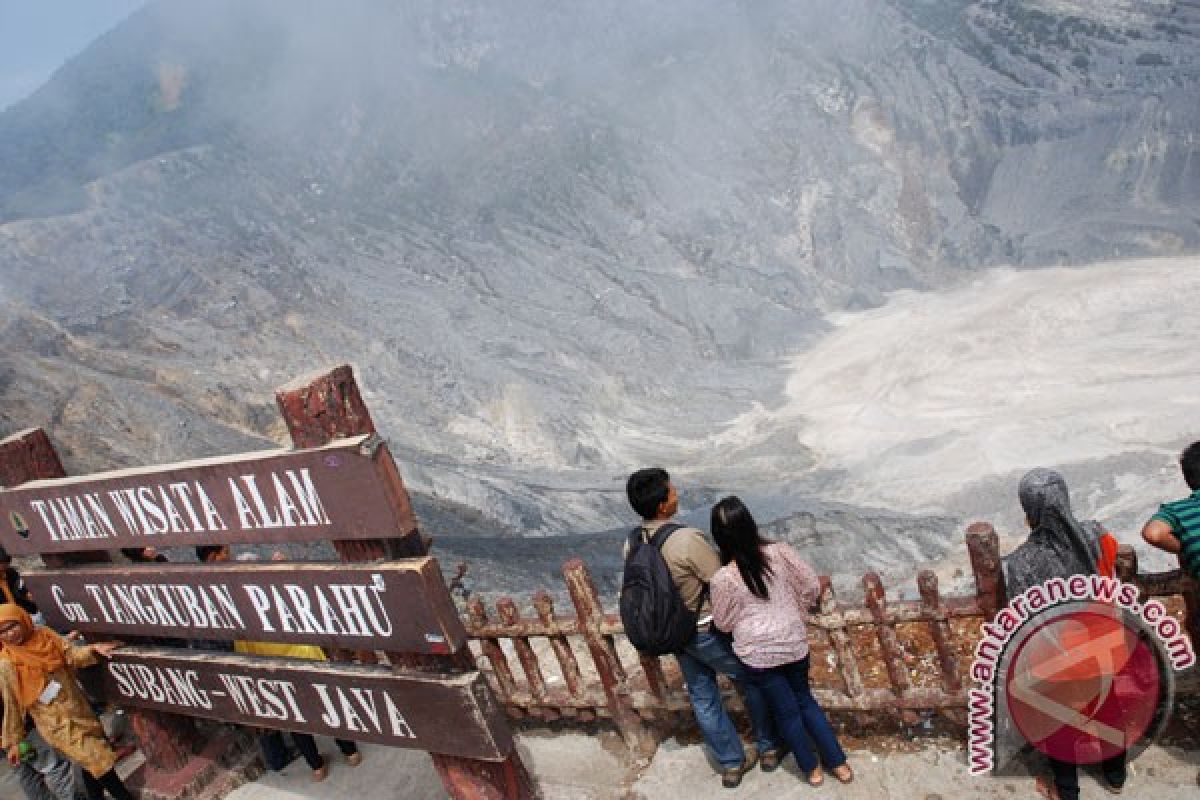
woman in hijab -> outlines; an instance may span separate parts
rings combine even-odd
[[[108,658],[120,643],[107,642],[86,646],[73,646],[48,628],[35,625],[27,612],[15,604],[0,604],[0,688],[4,709],[0,740],[11,763],[19,763],[19,746],[24,736],[24,717],[28,715],[45,741],[82,767],[88,800],[100,800],[105,790],[116,800],[133,800],[115,770],[116,755],[106,739],[101,725],[88,704],[73,675],[73,669],[93,664],[101,657]]]
[[[1100,539],[1104,530],[1094,521],[1079,523],[1071,511],[1067,487],[1063,478],[1057,471],[1037,467],[1029,471],[1020,481],[1018,495],[1031,532],[1027,540],[1003,561],[1005,583],[1008,597],[1013,597],[1052,578],[1068,578],[1074,574],[1096,575],[1101,556]]]
[[[1050,469],[1036,468],[1025,474],[1019,484],[1018,495],[1031,532],[1025,542],[1002,561],[1007,598],[1011,599],[1031,588],[1054,578],[1067,579],[1074,575],[1114,575],[1116,540],[1095,521],[1078,522],[1071,509],[1067,486],[1061,474]],[[1078,800],[1079,788],[1076,764],[1049,758],[1054,783],[1041,777],[1037,779],[1039,793],[1052,800]],[[1101,762],[1107,790],[1114,794],[1121,793],[1126,777],[1125,758],[1122,754]]]

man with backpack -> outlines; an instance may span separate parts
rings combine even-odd
[[[678,496],[666,470],[652,467],[634,472],[627,481],[627,496],[632,507],[644,520],[628,537],[620,606],[626,633],[634,647],[646,655],[675,655],[687,685],[689,697],[704,740],[720,765],[723,787],[736,788],[744,775],[760,760],[763,771],[776,770],[787,750],[779,741],[762,693],[743,681],[744,667],[733,652],[730,638],[713,627],[707,584],[721,565],[717,554],[700,530],[672,522],[678,507]],[[717,681],[718,672],[728,675],[741,689],[754,729],[756,747],[744,746],[723,704]]]

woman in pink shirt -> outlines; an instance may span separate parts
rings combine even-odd
[[[849,783],[854,776],[827,717],[809,690],[809,653],[805,612],[817,599],[820,584],[815,573],[788,544],[763,540],[753,518],[740,499],[732,495],[721,500],[712,510],[711,529],[724,566],[713,576],[710,586],[715,626],[733,635],[733,651],[746,666],[746,680],[762,689],[780,732],[793,752],[810,785],[817,786],[824,781],[821,763],[842,783]]]

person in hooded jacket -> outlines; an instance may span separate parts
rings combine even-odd
[[[1030,532],[1026,540],[1001,562],[1007,598],[1011,599],[1054,578],[1068,579],[1075,575],[1102,575],[1113,577],[1115,570],[1116,540],[1095,521],[1080,522],[1075,517],[1070,504],[1068,488],[1062,475],[1051,469],[1037,468],[1026,473],[1019,483],[1018,495]],[[1039,777],[1036,782],[1039,793],[1052,800],[1077,800],[1080,791],[1076,763],[1048,757],[1052,778]],[[1105,788],[1114,795],[1122,792],[1126,778],[1126,758],[1123,753],[1101,762]]]

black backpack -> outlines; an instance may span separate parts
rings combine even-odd
[[[655,656],[680,652],[697,632],[697,611],[690,610],[683,600],[661,553],[661,548],[671,534],[684,526],[670,523],[661,526],[649,542],[642,542],[643,528],[638,527],[631,533],[620,595],[619,608],[625,632],[631,644],[642,654]]]

